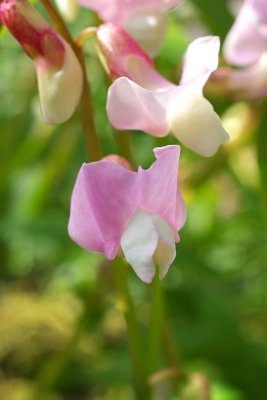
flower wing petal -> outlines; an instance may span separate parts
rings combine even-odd
[[[164,94],[165,102],[172,105],[169,110],[169,118],[172,132],[174,135],[180,142],[193,151],[205,157],[209,157],[215,154],[221,144],[227,141],[229,137],[222,125],[220,118],[214,110],[210,102],[205,99],[201,94],[196,94],[191,91],[191,87],[189,82],[189,89],[187,84],[180,86],[173,90],[168,92],[169,99],[166,94]]]
[[[121,241],[121,247],[127,262],[131,265],[135,272],[141,280],[147,283],[150,283],[154,277],[155,271],[153,256],[156,250],[158,242],[158,233],[149,214],[145,211],[138,209],[124,230]]]
[[[158,101],[154,92],[145,89],[135,83],[127,78],[121,77],[114,82],[110,87],[108,92],[107,107],[107,111],[110,122],[116,128],[122,130],[126,129],[139,130],[143,130],[155,136],[162,137],[167,135],[170,128],[165,107]]]
[[[160,217],[149,213],[139,208],[132,217],[123,233],[121,244],[121,248],[127,261],[141,280],[150,284],[155,274],[155,263],[159,268],[159,272],[161,280],[165,276],[176,255],[176,250],[173,232],[167,222]]]
[[[161,218],[155,215],[151,215],[155,228],[158,234],[158,242],[156,250],[154,254],[154,260],[155,264],[159,267],[159,275],[161,279],[166,275],[170,266],[174,260],[176,256],[176,250],[174,236],[172,231],[169,225]]]

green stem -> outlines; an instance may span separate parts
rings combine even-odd
[[[113,263],[113,270],[119,292],[123,302],[123,311],[127,327],[128,339],[130,350],[136,396],[137,400],[149,400],[150,396],[149,389],[147,382],[147,374],[145,368],[145,361],[144,363],[145,356],[142,350],[140,337],[134,304],[129,289],[127,281],[127,267],[123,264],[121,260],[117,259]]]
[[[85,61],[83,53],[81,49],[77,47],[76,53],[80,62],[83,74],[83,80],[84,80],[80,104],[81,119],[82,121],[88,153],[91,161],[95,161],[99,160],[102,156],[101,146],[96,130],[94,119],[94,114],[92,102],[91,97],[91,93],[87,77]]]
[[[161,344],[162,340],[162,332],[164,320],[164,313],[163,294],[162,285],[159,276],[158,270],[156,270],[155,276],[151,285],[151,320],[150,324],[149,347],[149,359],[148,357],[149,364],[148,369],[150,374],[154,372],[159,369]]]
[[[46,10],[48,14],[53,21],[56,29],[71,45],[73,44],[73,40],[67,28],[63,19],[56,8],[55,7],[51,2],[50,0],[40,0],[43,6]]]
[[[265,219],[267,220],[267,136],[266,132],[267,120],[267,101],[264,102],[262,109],[258,127],[256,131],[257,150],[258,162],[260,172],[261,188]]]
[[[181,371],[181,364],[179,354],[178,354],[176,346],[170,321],[166,318],[164,322],[163,331],[163,335],[164,349],[166,357],[168,360],[169,364],[171,367]]]
[[[75,53],[80,63],[83,75],[83,85],[80,103],[79,107],[80,109],[81,117],[88,153],[91,161],[97,161],[102,157],[102,153],[100,144],[96,130],[94,119],[94,114],[89,83],[88,81],[85,61],[82,49],[76,44],[68,30],[63,19],[55,7],[50,0],[41,0],[41,2],[51,18],[54,22],[55,26],[58,31],[70,45]]]
[[[132,151],[130,139],[131,139],[129,132],[125,131],[115,131],[114,129],[114,138],[117,145],[118,153],[125,158],[131,163],[129,164],[133,164],[134,161]]]

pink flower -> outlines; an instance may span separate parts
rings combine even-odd
[[[80,65],[73,51],[70,46],[42,17],[37,11],[24,0],[4,0],[0,5],[0,17],[2,21],[7,27],[10,32],[18,41],[28,56],[34,60],[36,69],[40,98],[41,109],[45,122],[52,124],[58,124],[67,120],[73,113],[79,101],[82,88],[82,73]]]
[[[228,140],[228,136],[224,129],[218,116],[209,102],[203,97],[202,90],[210,75],[218,67],[219,38],[210,36],[200,38],[191,43],[184,58],[182,79],[179,86],[167,80],[157,72],[151,59],[146,55],[123,29],[112,24],[105,24],[99,27],[97,34],[99,46],[108,71],[113,76],[123,76],[116,80],[111,86],[108,93],[107,108],[108,116],[112,125],[118,129],[123,130],[127,129],[142,130],[154,136],[164,137],[170,132],[188,148],[204,156],[212,156],[221,144]]]
[[[151,282],[155,273],[155,264],[158,264],[161,278],[165,276],[176,255],[175,241],[179,241],[178,230],[183,226],[185,219],[185,207],[177,184],[178,166],[180,149],[178,145],[154,149],[156,160],[148,170],[143,170],[140,166],[136,173],[110,160],[105,160],[83,165],[79,172],[72,195],[69,225],[68,229],[70,237],[83,248],[90,251],[103,253],[108,259],[112,260],[122,251],[126,259],[140,278],[147,283]]]
[[[84,6],[96,11],[104,21],[112,23],[124,27],[127,31],[150,56],[154,56],[158,51],[162,44],[165,36],[167,26],[164,14],[181,3],[181,0],[98,0],[79,0],[79,3]]]
[[[259,61],[262,56],[267,50],[267,7],[266,0],[245,0],[236,20],[226,39],[224,47],[224,54],[226,59],[232,64],[245,66],[254,64]]]
[[[219,70],[215,77],[223,85],[222,90],[227,93],[236,98],[241,98],[246,99],[263,97],[267,95],[267,5],[266,0],[245,0],[242,6],[235,22],[226,39],[224,46],[224,55],[226,60],[231,64],[244,67],[242,69],[230,70],[222,75]]]

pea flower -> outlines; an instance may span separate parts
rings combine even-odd
[[[235,98],[248,99],[263,97],[267,95],[267,7],[266,0],[245,0],[242,6],[234,24],[227,36],[224,46],[224,54],[225,58],[228,62],[242,68],[234,69],[220,69],[214,77],[214,82],[218,81],[222,86],[222,91]]]
[[[241,8],[237,18],[225,41],[224,50],[224,54],[229,62],[235,65],[245,66],[254,64],[259,61],[262,56],[267,50],[267,13],[266,0],[245,0]]]
[[[218,67],[219,38],[212,36],[208,36],[197,39],[190,44],[184,57],[183,70],[180,85],[173,84],[158,73],[152,61],[123,29],[112,24],[104,24],[97,30],[98,45],[107,70],[112,77],[118,77],[109,89],[107,103],[107,112],[111,124],[118,129],[123,130],[127,129],[142,130],[154,136],[163,137],[172,132],[177,139],[187,147],[203,156],[212,156],[221,144],[228,140],[228,135],[225,131],[218,116],[209,102],[203,97],[202,90],[210,75]]]
[[[155,263],[159,266],[160,279],[165,276],[176,255],[175,242],[179,241],[178,230],[183,226],[185,219],[185,207],[177,183],[180,146],[167,146],[154,149],[156,160],[149,169],[143,170],[140,166],[137,172],[131,171],[126,167],[108,159],[83,165],[79,171],[72,195],[68,231],[72,240],[88,251],[102,252],[110,261],[122,252],[124,256],[141,280],[147,283],[151,282],[155,273]]]
[[[73,113],[79,101],[82,88],[82,73],[80,65],[73,51],[70,46],[26,0],[4,0],[0,5],[0,17],[2,21],[7,27],[11,34],[15,37],[22,47],[27,55],[34,60],[36,69],[39,90],[41,110],[45,122],[51,124],[58,124],[67,120]]]
[[[156,55],[164,40],[166,32],[167,26],[165,14],[167,12],[181,3],[181,0],[98,0],[79,0],[79,3],[83,6],[96,11],[105,22],[110,22],[123,27],[139,44],[151,57]]]

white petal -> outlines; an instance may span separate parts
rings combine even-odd
[[[128,33],[132,36],[139,45],[150,57],[154,57],[158,52],[164,40],[167,28],[167,23],[165,17],[163,13],[155,12],[145,12],[147,13],[138,14],[129,19],[124,27]]]
[[[76,0],[55,0],[56,3],[60,11],[64,17],[67,21],[74,21],[77,15],[79,10],[78,5]]]
[[[203,156],[209,157],[215,154],[221,144],[227,141],[229,137],[223,127],[219,117],[214,110],[212,106],[203,96],[191,93],[189,93],[171,110],[170,119],[172,128],[171,129],[173,133],[186,147]]]
[[[36,61],[37,76],[39,89],[41,109],[45,122],[49,124],[59,124],[64,122],[70,118],[74,111],[80,99],[82,88],[83,77],[80,65],[71,47],[64,41],[65,51],[65,55],[63,67],[59,71],[52,70],[41,62]]]
[[[143,210],[138,209],[133,216],[126,227],[122,236],[121,243],[121,247],[125,257],[128,262],[132,267],[141,280],[147,283],[151,282],[155,273],[155,262],[159,267],[160,273],[160,277],[163,278],[174,259],[176,254],[175,249],[174,237],[170,227],[162,218],[153,215]]]
[[[159,274],[161,279],[166,275],[170,266],[174,260],[176,256],[176,250],[173,232],[168,224],[161,218],[157,216],[151,215],[153,222],[158,234],[158,244],[153,258],[155,263],[159,268]]]

